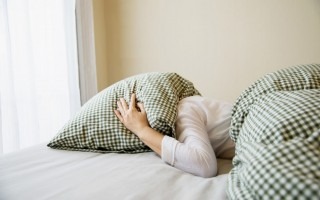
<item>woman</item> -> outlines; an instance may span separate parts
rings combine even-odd
[[[161,134],[150,127],[147,118],[146,112],[142,103],[136,103],[136,95],[132,94],[129,106],[122,97],[117,103],[118,107],[115,113],[121,122],[132,132],[139,137],[142,142],[149,147],[161,157],[163,161],[179,169],[192,174],[203,177],[214,177],[217,173],[217,165],[216,156],[214,150],[219,151],[223,148],[231,149],[233,145],[227,134],[228,128],[230,124],[230,119],[231,105],[216,101],[211,101],[199,96],[188,97],[180,101],[178,107],[178,114],[176,124],[176,133],[177,139]],[[209,137],[208,132],[213,133],[213,140]],[[223,111],[224,111],[217,115],[217,111]],[[217,116],[220,116],[218,120]]]

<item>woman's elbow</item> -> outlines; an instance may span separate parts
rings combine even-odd
[[[217,172],[217,163],[215,155],[210,155],[199,152],[197,154],[199,155],[195,156],[196,159],[194,163],[195,165],[195,169],[196,169],[194,174],[201,177],[208,178],[216,176]]]
[[[217,175],[217,167],[216,163],[212,164],[210,166],[206,165],[199,166],[198,175],[199,176],[203,177],[204,178],[209,178],[213,177]]]

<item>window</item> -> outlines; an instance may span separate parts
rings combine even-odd
[[[5,153],[36,144],[47,142],[80,107],[80,97],[78,71],[77,43],[76,32],[75,0],[0,0],[0,97],[0,153]]]

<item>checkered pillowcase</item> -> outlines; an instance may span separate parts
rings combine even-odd
[[[320,65],[310,65],[298,66],[278,71],[267,75],[258,80],[239,97],[233,109],[230,135],[236,143],[236,155],[233,160],[234,166],[230,173],[228,183],[228,195],[230,199],[318,199],[320,195],[320,102]]]
[[[132,93],[136,94],[137,101],[143,102],[147,115],[150,126],[161,133],[174,137],[175,132],[175,128],[174,124],[177,116],[177,105],[180,100],[186,97],[196,95],[200,95],[191,82],[187,80],[175,73],[158,73],[156,72],[137,75],[123,80],[107,88],[99,93],[87,102],[81,109],[77,115],[68,122],[50,142],[47,146],[57,149],[85,151],[98,152],[136,153],[150,151],[150,149],[141,142],[138,137],[131,133],[115,116],[114,111],[117,107],[116,103],[122,96],[128,103]]]

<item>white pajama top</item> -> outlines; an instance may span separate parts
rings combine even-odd
[[[205,177],[211,177],[216,175],[217,171],[217,164],[216,157],[235,147],[228,134],[232,105],[229,103],[206,98],[199,96],[192,96],[181,100],[178,105],[178,112],[176,124],[176,139],[168,136],[165,136],[162,141],[162,149],[161,156],[162,160],[172,166],[195,175]]]

